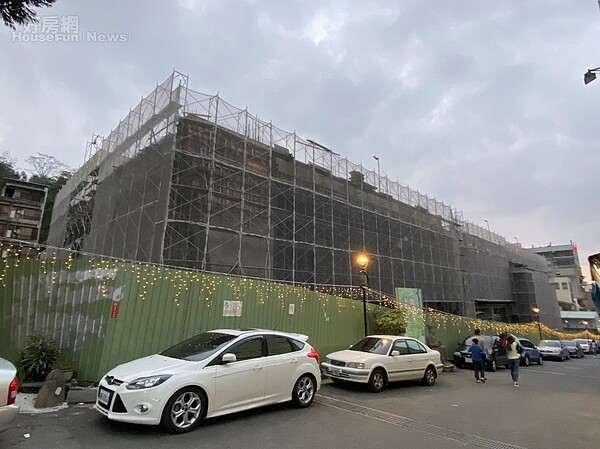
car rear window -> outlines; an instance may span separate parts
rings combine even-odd
[[[229,334],[210,332],[197,335],[174,346],[160,353],[160,355],[173,358],[191,361],[201,361],[211,356],[232,340],[237,336]]]
[[[268,350],[268,356],[276,355],[288,353],[300,350],[304,346],[293,345],[294,341],[287,338],[283,336],[275,335],[266,335],[267,346]]]

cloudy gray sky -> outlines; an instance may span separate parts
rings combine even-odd
[[[600,195],[597,178],[600,165],[600,79],[584,87],[582,74],[589,68],[600,66],[600,11],[596,0],[488,0],[318,1],[254,0],[118,1],[59,0],[53,8],[39,10],[50,34],[54,23],[75,15],[79,33],[122,34],[121,42],[24,42],[23,34],[45,30],[12,30],[0,24],[0,151],[8,150],[26,170],[25,157],[38,152],[50,154],[75,168],[83,163],[86,143],[93,134],[107,135],[139,100],[175,69],[189,75],[190,88],[205,93],[218,93],[231,104],[244,108],[283,129],[318,141],[353,161],[374,169],[379,156],[383,174],[463,211],[465,218],[502,235],[527,247],[576,242],[584,274],[589,277],[587,255],[600,251]]]

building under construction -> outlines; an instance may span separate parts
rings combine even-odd
[[[142,100],[105,139],[97,135],[88,143],[86,162],[57,195],[48,243],[54,246],[126,259],[276,280],[311,286],[327,285],[346,286],[360,284],[354,257],[361,250],[370,255],[369,288],[393,296],[397,287],[420,288],[425,306],[461,315],[517,322],[532,321],[531,307],[536,304],[543,310],[542,320],[551,327],[561,327],[555,294],[549,285],[545,260],[498,235],[465,220],[461,212],[357,164],[315,142],[284,131],[224,101],[217,95],[205,95],[189,89],[187,77],[176,72]]]

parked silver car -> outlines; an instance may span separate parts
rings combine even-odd
[[[574,340],[563,340],[562,342],[567,348],[571,357],[580,358],[584,357],[584,351],[582,347]]]
[[[438,374],[442,372],[443,366],[439,352],[431,349],[416,339],[404,336],[384,335],[372,335],[364,338],[353,345],[347,350],[338,351],[327,355],[325,360],[321,365],[322,374],[331,378],[334,383],[351,382],[367,384],[372,392],[381,392],[390,381],[421,380],[424,385],[431,386],[435,383]]]
[[[538,348],[542,356],[545,360],[552,359],[557,359],[561,361],[561,362],[567,359],[570,359],[570,355],[568,349],[562,341],[556,340],[541,340],[539,344],[538,343]]]
[[[585,354],[590,354],[590,343],[588,339],[575,339],[575,342],[579,344],[579,345],[583,350]]]
[[[16,403],[16,400],[18,388],[18,383],[16,375],[16,369],[14,365],[7,360],[0,358],[0,432],[7,429],[19,413],[19,407]]]

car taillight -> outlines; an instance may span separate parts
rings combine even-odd
[[[311,349],[309,353],[307,355],[308,357],[313,358],[316,360],[317,364],[319,364],[319,356],[315,349],[311,347]]]
[[[17,395],[18,389],[18,381],[16,377],[11,381],[9,385],[7,403],[7,405],[11,405],[15,403]]]

